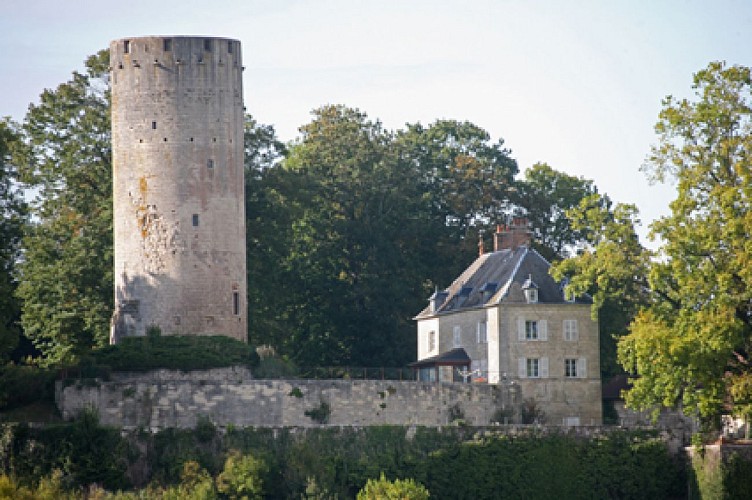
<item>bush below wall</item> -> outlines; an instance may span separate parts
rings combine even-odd
[[[97,426],[89,415],[76,422],[41,428],[7,425],[1,429],[0,460],[2,472],[30,484],[50,475],[54,469],[62,469],[71,486],[82,486],[95,481],[111,490],[130,484],[142,486],[152,480],[165,485],[178,483],[184,463],[193,459],[213,475],[218,474],[231,449],[255,456],[266,464],[265,496],[275,498],[299,498],[314,481],[318,490],[352,499],[368,479],[378,479],[383,471],[387,479],[413,479],[426,486],[434,498],[668,498],[682,498],[687,489],[682,464],[671,457],[665,444],[656,438],[656,434],[617,431],[589,438],[565,434],[539,435],[533,430],[526,435],[508,436],[499,431],[481,431],[460,427],[431,428],[390,426],[359,428],[228,429],[220,433],[209,420],[202,420],[195,429],[170,429],[154,434],[138,430],[121,439],[117,432]]]

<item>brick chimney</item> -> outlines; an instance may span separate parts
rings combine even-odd
[[[507,225],[497,225],[497,229],[494,235],[494,251],[498,251],[506,249],[514,249],[521,246],[530,244],[532,232],[530,228],[530,224],[527,217],[513,217],[511,224]]]

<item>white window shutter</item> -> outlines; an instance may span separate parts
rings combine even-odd
[[[523,318],[519,318],[518,321],[518,340],[521,341],[525,341],[526,337],[525,326],[525,319]]]
[[[578,323],[576,319],[574,319],[573,321],[572,319],[573,339],[575,341],[579,340],[578,339]]]
[[[543,357],[541,358],[540,359],[540,377],[543,378],[548,378],[549,374],[549,366],[548,359],[547,357]]]
[[[544,341],[548,340],[547,339],[547,320],[539,320],[538,322],[538,326],[539,340]]]
[[[587,365],[586,358],[579,358],[578,360],[577,371],[578,378],[587,378]]]
[[[527,370],[526,365],[526,358],[519,358],[518,361],[518,374],[519,378],[526,378],[527,373],[526,370]]]

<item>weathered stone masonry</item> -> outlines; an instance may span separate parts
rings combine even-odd
[[[521,399],[518,386],[447,383],[427,383],[411,381],[335,380],[255,380],[247,369],[231,368],[186,373],[162,370],[141,374],[116,372],[108,382],[99,381],[95,384],[57,382],[57,403],[65,419],[71,419],[87,407],[97,410],[102,424],[130,429],[139,427],[156,430],[172,427],[193,428],[202,417],[220,426],[299,427],[319,426],[323,424],[337,426],[408,425],[441,426],[460,418],[470,426],[486,426],[502,411],[512,423],[519,421]],[[317,420],[317,411],[319,416],[326,416],[325,421]]]
[[[143,335],[150,326],[159,326],[163,334],[220,334],[246,340],[246,261],[244,200],[242,63],[240,41],[222,38],[204,37],[140,37],[113,41],[110,45],[111,72],[115,275],[115,310],[113,316],[111,342],[130,335]]]

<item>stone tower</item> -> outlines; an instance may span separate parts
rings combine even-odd
[[[242,67],[240,41],[213,37],[156,36],[121,39],[110,43],[111,66],[115,280],[115,308],[112,320],[111,343],[124,337],[144,335],[150,326],[159,326],[163,335],[225,335],[241,340],[247,339],[245,210],[244,197]]]

